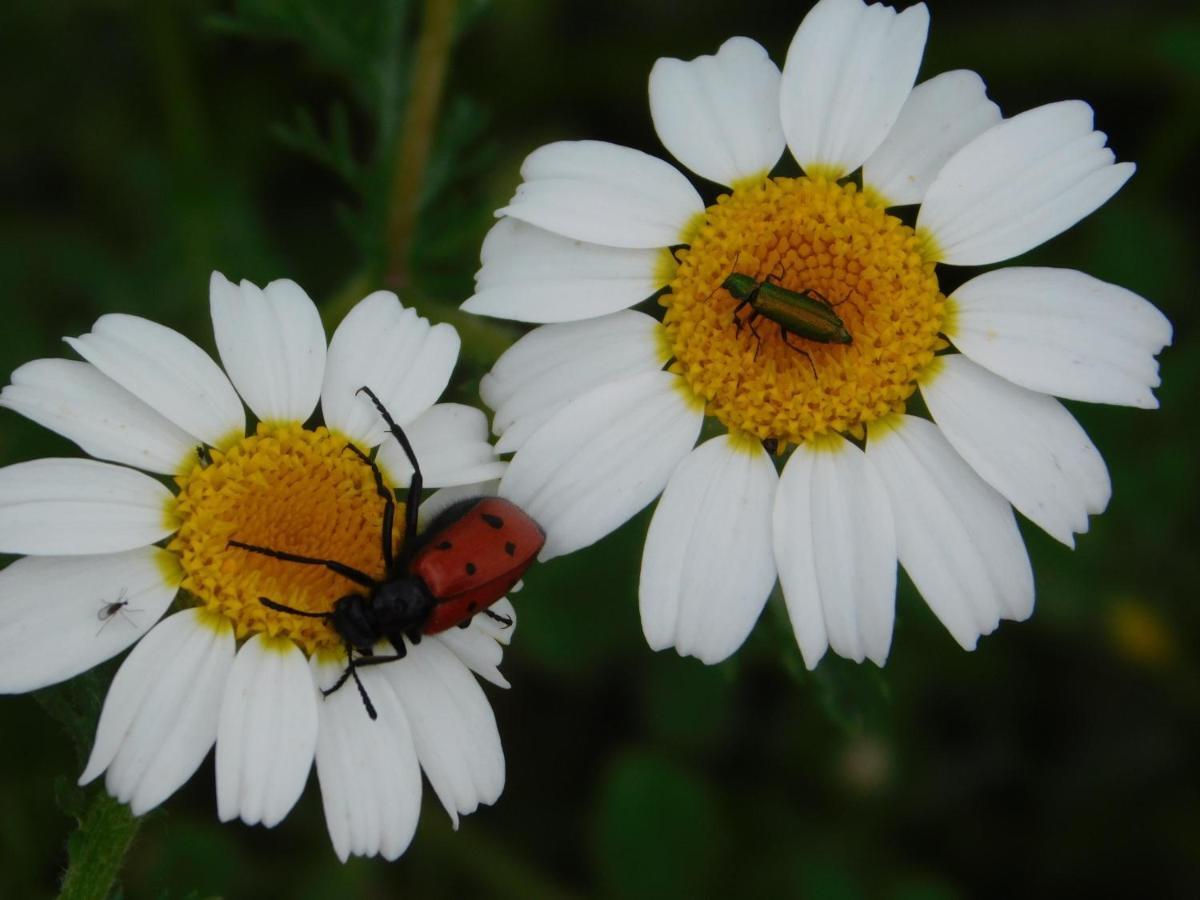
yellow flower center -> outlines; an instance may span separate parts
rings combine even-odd
[[[378,496],[370,467],[347,448],[348,440],[322,427],[309,431],[298,425],[259,425],[257,432],[224,451],[212,450],[212,464],[195,467],[177,479],[181,490],[175,502],[180,528],[168,548],[178,554],[184,574],[182,586],[208,609],[231,620],[240,639],[259,632],[291,638],[310,653],[342,643],[326,620],[299,616],[270,609],[259,601],[263,597],[299,610],[328,613],[339,598],[366,589],[323,567],[286,562],[228,545],[233,540],[309,557],[337,560],[378,579],[385,574],[382,547],[383,500]],[[401,536],[404,507],[398,503],[392,541]]]
[[[787,444],[834,432],[861,436],[866,423],[903,409],[920,373],[943,344],[940,338],[945,304],[930,260],[923,258],[915,231],[870,202],[854,185],[804,177],[771,179],[734,189],[706,210],[660,303],[667,307],[664,323],[675,367],[726,428]],[[774,291],[773,317],[753,316],[754,306],[741,303],[721,285],[734,273],[748,276],[752,283],[777,286],[828,306],[850,334],[850,343],[826,342],[829,333],[811,329],[787,314],[790,294]]]

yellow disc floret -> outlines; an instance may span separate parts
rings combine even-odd
[[[917,376],[939,348],[945,303],[931,263],[920,253],[920,241],[912,229],[869,202],[853,185],[806,177],[771,179],[734,190],[706,210],[705,219],[683,251],[669,291],[663,295],[666,332],[677,370],[725,427],[782,443],[797,443],[834,432],[861,436],[865,424],[900,409],[915,389]],[[734,272],[819,299],[833,308],[852,338],[850,343],[824,343],[793,332],[782,334],[780,324],[761,317],[740,327],[734,317],[740,302],[720,286]],[[753,310],[743,305],[737,317],[745,320]]]
[[[274,611],[259,603],[261,596],[305,612],[329,612],[338,598],[365,589],[326,568],[281,561],[228,545],[233,540],[300,555],[339,561],[377,578],[383,577],[382,526],[385,503],[377,493],[370,467],[347,448],[348,440],[326,429],[306,430],[298,425],[259,425],[257,432],[224,451],[212,450],[212,464],[194,467],[180,478],[176,511],[181,527],[168,548],[178,554],[184,574],[182,586],[207,608],[233,621],[239,639],[258,632],[291,638],[310,653],[341,643],[327,621]],[[403,522],[403,504],[397,504],[396,523]],[[393,530],[393,546],[400,531],[398,523]]]

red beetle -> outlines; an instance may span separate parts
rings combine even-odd
[[[405,637],[416,645],[424,634],[433,635],[455,626],[467,627],[474,615],[481,612],[510,627],[512,619],[496,614],[489,608],[511,590],[534,561],[546,540],[542,528],[516,505],[498,497],[471,498],[457,502],[440,513],[420,534],[417,523],[423,477],[410,441],[375,394],[365,386],[359,390],[372,400],[412,464],[413,474],[407,493],[404,543],[399,558],[394,556],[391,539],[396,502],[374,461],[354,445],[348,445],[373,471],[377,491],[385,502],[381,545],[387,573],[381,581],[338,561],[303,556],[232,540],[229,545],[289,562],[323,566],[366,588],[366,592],[343,595],[327,613],[298,610],[262,597],[259,602],[272,609],[296,615],[327,619],[346,644],[348,663],[345,673],[324,694],[329,696],[353,676],[371,719],[377,715],[355,671],[357,667],[399,660],[406,654]],[[395,654],[375,656],[374,646],[385,637],[395,647]]]

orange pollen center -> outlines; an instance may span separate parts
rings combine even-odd
[[[922,257],[919,239],[911,228],[871,203],[854,185],[803,177],[771,179],[724,194],[705,212],[660,303],[666,307],[665,330],[676,370],[727,428],[785,445],[836,432],[861,437],[866,423],[903,409],[921,371],[945,343],[939,336],[946,308],[931,262]],[[770,285],[745,304],[722,285],[733,274],[742,274],[741,285]],[[797,294],[823,306],[815,328]]]
[[[347,448],[348,440],[322,427],[308,431],[298,425],[259,425],[257,432],[225,451],[212,450],[212,464],[196,466],[178,479],[180,489],[175,510],[181,525],[169,548],[178,555],[184,574],[182,586],[206,608],[231,620],[240,639],[259,632],[290,638],[310,653],[342,643],[327,621],[271,610],[260,602],[261,596],[305,612],[329,612],[338,598],[367,589],[323,567],[287,562],[228,545],[231,540],[310,557],[340,561],[377,579],[385,574],[382,546],[383,499],[378,496],[370,467]],[[397,546],[405,509],[397,503],[392,546]]]

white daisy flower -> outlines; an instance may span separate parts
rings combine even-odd
[[[110,686],[82,784],[105,773],[107,790],[139,816],[163,802],[192,775],[215,742],[219,818],[273,827],[297,802],[315,759],[329,830],[337,855],[399,856],[414,835],[421,798],[421,767],[453,820],[497,799],[504,785],[504,761],[493,710],[471,672],[507,687],[497,667],[512,630],[480,615],[467,628],[421,640],[399,661],[360,670],[366,698],[352,687],[321,697],[348,665],[343,643],[327,618],[296,615],[265,606],[261,597],[318,614],[363,587],[322,566],[300,565],[231,546],[233,540],[341,562],[375,579],[384,577],[385,504],[368,461],[347,449],[379,447],[377,463],[388,486],[405,486],[413,470],[372,403],[355,391],[369,385],[411,437],[429,487],[451,488],[424,504],[429,516],[468,485],[497,478],[505,469],[488,442],[485,415],[468,407],[435,402],[450,380],[460,339],[448,324],[431,325],[387,291],[369,295],[348,314],[327,345],[317,308],[299,286],[283,279],[260,288],[212,275],[211,312],[223,370],[197,345],[169,328],[129,315],[105,315],[88,334],[67,341],[86,362],[43,358],[17,369],[0,403],[70,439],[97,459],[42,459],[0,468],[0,552],[25,555],[0,573],[0,694],[32,691],[78,674],[134,645]],[[403,535],[404,506],[398,503],[392,543]],[[503,599],[492,610],[512,620],[512,604]],[[319,403],[323,425],[306,428]],[[249,434],[243,400],[258,422]],[[178,596],[184,608],[159,621]]]
[[[890,648],[898,560],[952,635],[969,650],[1002,619],[1025,619],[1034,607],[1033,577],[1012,508],[1067,545],[1109,501],[1110,482],[1101,456],[1057,397],[1151,408],[1159,381],[1154,357],[1171,339],[1170,323],[1143,298],[1075,271],[1014,267],[982,274],[944,297],[938,267],[996,263],[1040,245],[1102,205],[1134,173],[1133,163],[1116,163],[1085,102],[1053,103],[1004,120],[973,71],[949,71],[914,86],[926,38],[929,14],[922,3],[902,12],[853,0],[820,0],[799,26],[781,72],[754,40],[732,37],[712,57],[658,60],[648,79],[652,118],[664,146],[694,174],[728,188],[709,206],[679,169],[637,150],[594,141],[551,143],[526,158],[521,186],[484,243],[476,293],[463,307],[476,313],[544,324],[507,351],[481,386],[503,452],[516,452],[499,490],[547,527],[546,558],[588,546],[661,494],[645,545],[640,584],[641,618],[649,644],[715,663],[735,652],[752,629],[778,577],[805,661],[811,669],[826,651],[883,664]],[[664,321],[626,309],[658,292]],[[805,175],[769,176],[787,147]],[[707,416],[728,431],[693,449]],[[934,421],[905,412],[918,387]],[[919,204],[912,228],[888,209]]]

